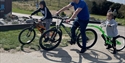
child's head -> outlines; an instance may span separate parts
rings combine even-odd
[[[113,17],[113,12],[108,12],[107,15],[107,19],[109,20],[113,19],[114,15]]]
[[[40,6],[40,8],[42,8],[46,7],[46,5],[45,1],[41,1],[39,4]]]

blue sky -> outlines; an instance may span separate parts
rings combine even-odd
[[[120,3],[125,4],[125,0],[108,0],[106,1],[111,1],[116,3]]]

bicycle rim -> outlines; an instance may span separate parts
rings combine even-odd
[[[40,46],[45,50],[51,50],[55,48],[60,44],[61,40],[61,33],[59,31],[55,30],[48,30],[50,31],[46,31],[45,34],[44,32],[40,39]]]
[[[124,49],[125,45],[125,38],[121,36],[120,36],[116,38],[116,50],[119,51]]]
[[[19,35],[19,39],[20,43],[24,44],[28,44],[32,42],[34,40],[35,36],[35,31],[30,29],[31,28],[26,28],[28,29],[24,29]]]
[[[97,34],[94,30],[90,29],[86,29],[86,41],[87,39],[86,46],[87,50],[88,49],[95,45],[95,44],[97,40]],[[82,38],[81,33],[78,37],[77,42],[78,46],[82,48]]]

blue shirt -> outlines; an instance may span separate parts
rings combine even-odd
[[[74,6],[74,9],[77,10],[77,8],[82,8],[82,10],[78,13],[77,18],[81,20],[88,20],[89,18],[89,13],[88,8],[86,4],[83,0],[79,0],[79,3],[78,4],[73,2],[71,2],[71,5]]]

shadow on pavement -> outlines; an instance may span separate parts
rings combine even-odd
[[[123,59],[124,61],[125,59],[125,51],[119,54],[120,53],[118,53],[114,55],[115,58],[119,60],[119,62],[117,63],[124,63]]]
[[[91,52],[87,53],[89,52],[86,53],[86,52],[82,54],[78,52],[80,51],[76,49],[71,49],[71,51],[76,51],[79,55],[79,62],[77,63],[82,63],[82,59],[84,59],[91,61],[94,63],[108,63],[105,61],[109,61],[113,59],[107,54],[103,52],[96,50],[91,49],[87,50]],[[101,58],[99,57],[103,54],[105,56],[107,57],[105,58]],[[84,58],[82,58],[82,57],[83,57]],[[83,62],[84,62],[84,61],[83,60]]]
[[[35,51],[39,51],[40,49],[39,45],[26,44],[25,45],[21,45],[20,49],[22,49],[20,50],[26,53],[29,53]]]
[[[45,51],[45,50],[40,52],[44,53],[43,54],[43,57],[47,59],[48,60],[55,62],[64,63],[73,63],[71,62],[75,63],[77,63],[72,61],[72,57],[66,52],[68,51],[66,51],[61,48],[56,48],[55,50],[49,51]],[[57,59],[56,60],[56,58],[57,58]],[[59,59],[59,60],[58,61],[58,59]],[[60,59],[61,59],[61,60],[60,61]]]

